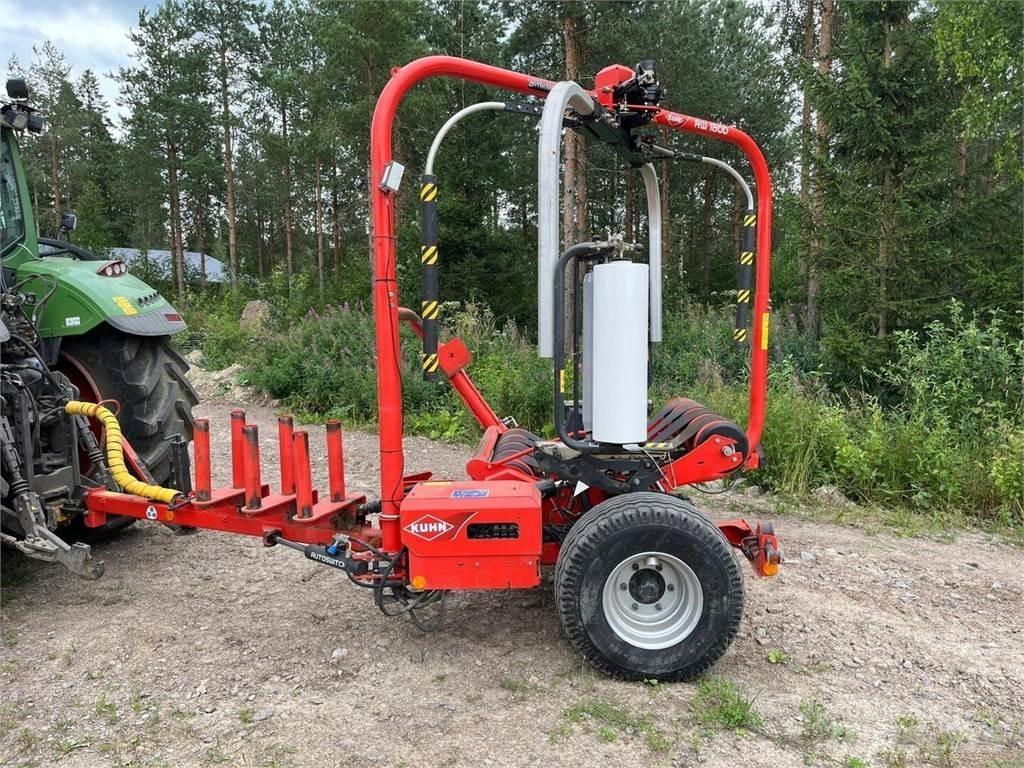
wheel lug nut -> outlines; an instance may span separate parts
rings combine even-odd
[[[662,607],[660,603],[658,603],[655,605],[655,609],[659,611],[663,610],[662,609]]]
[[[627,584],[625,583],[620,583],[620,590],[625,591],[627,588]]]
[[[639,605],[638,604],[634,602],[631,607],[632,607],[633,610],[637,610],[639,609]]]
[[[656,565],[656,570],[660,572],[661,571],[663,570],[663,567],[660,563]]]
[[[639,570],[639,566],[637,563],[633,563],[632,566],[632,570],[636,571]]]
[[[671,592],[675,590],[675,588],[673,584],[669,584],[666,586],[667,590],[667,591]]]

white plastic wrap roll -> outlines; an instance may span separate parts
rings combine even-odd
[[[593,271],[593,346],[592,359],[593,377],[592,436],[596,441],[621,445],[645,442],[647,434],[648,323],[649,270],[646,264],[617,261],[596,266]]]

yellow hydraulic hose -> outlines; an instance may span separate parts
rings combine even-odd
[[[102,423],[105,429],[105,446],[108,464],[112,478],[124,492],[169,504],[181,493],[177,490],[148,484],[138,480],[130,474],[124,462],[121,429],[116,417],[110,410],[99,404],[80,401],[69,401],[64,408],[69,415],[79,415],[96,419]]]

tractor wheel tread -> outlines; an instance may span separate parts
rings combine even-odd
[[[121,405],[120,421],[124,433],[159,485],[170,481],[171,436],[180,435],[187,441],[191,441],[193,434],[192,408],[198,403],[198,394],[187,378],[188,364],[171,345],[169,337],[144,337],[130,336],[106,325],[100,330],[83,337],[64,340],[64,349],[87,368],[104,398],[117,399]]]
[[[710,518],[696,509],[690,501],[659,493],[637,492],[617,496],[598,505],[571,528],[562,545],[555,571],[556,605],[564,632],[569,641],[593,666],[612,677],[632,681],[651,679],[670,681],[690,680],[703,674],[721,658],[737,634],[742,617],[744,594],[742,571],[728,541]],[[635,653],[622,654],[623,643],[617,641],[602,615],[598,618],[582,615],[583,603],[594,604],[593,589],[603,589],[604,578],[599,571],[603,567],[610,573],[621,557],[610,563],[605,555],[612,543],[645,532],[663,537],[675,536],[677,542],[684,539],[703,554],[704,564],[686,563],[696,570],[705,569],[707,573],[698,573],[703,588],[707,580],[719,586],[715,594],[704,593],[704,612],[696,628],[677,645],[664,650],[673,653],[680,661],[676,666],[660,664],[655,655],[663,651],[645,651],[629,646]],[[694,655],[682,647],[688,645],[698,647]],[[590,589],[590,598],[584,602],[580,595]],[[597,577],[588,574],[592,565],[597,568]]]

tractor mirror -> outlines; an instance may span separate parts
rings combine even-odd
[[[77,217],[75,213],[71,212],[66,212],[61,215],[60,225],[60,229],[66,232],[71,232],[75,230],[77,225]]]
[[[25,80],[21,78],[11,78],[6,81],[6,91],[8,96],[13,99],[26,100],[29,98],[29,91]]]

